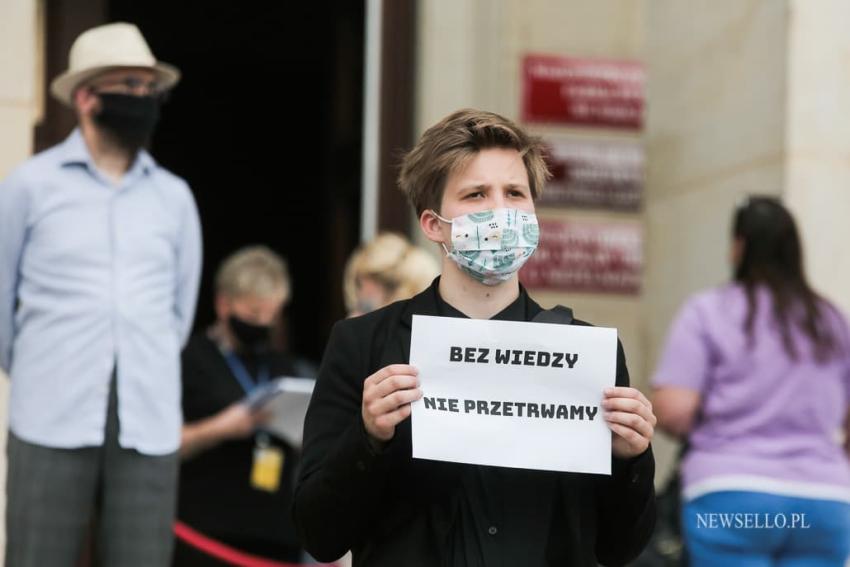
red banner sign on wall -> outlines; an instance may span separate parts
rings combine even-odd
[[[602,292],[636,294],[640,292],[643,261],[642,250],[642,233],[640,225],[634,222],[618,223],[582,222],[539,219],[541,232],[539,248],[520,271],[520,279],[527,288],[558,291]]]
[[[580,138],[546,137],[547,154],[546,159],[552,174],[538,203],[542,206],[569,206],[634,211],[640,209],[643,190],[644,166],[644,151],[640,142],[627,140],[589,140]]]
[[[644,74],[642,65],[638,62],[597,59],[583,59],[546,55],[527,55],[523,61],[522,104],[522,117],[525,122],[549,123],[580,126],[599,126],[640,130],[642,124],[642,114],[644,103]]]

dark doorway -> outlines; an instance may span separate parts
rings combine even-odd
[[[137,23],[159,59],[180,67],[184,77],[164,108],[152,149],[155,159],[190,183],[199,206],[204,232],[204,273],[195,329],[204,327],[212,321],[212,280],[218,264],[229,253],[244,245],[263,242],[287,258],[293,279],[293,300],[286,315],[289,345],[295,353],[318,361],[331,324],[344,315],[340,283],[345,259],[357,243],[359,231],[364,19],[364,1],[308,2],[270,2],[259,0],[232,2],[108,0],[107,20]]]

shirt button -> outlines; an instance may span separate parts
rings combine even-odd
[[[356,466],[357,470],[361,472],[363,472],[366,470],[366,466],[364,462],[362,461],[357,461]]]
[[[488,533],[492,536],[497,534],[499,532],[498,531],[497,527],[494,526],[490,526],[488,529]]]

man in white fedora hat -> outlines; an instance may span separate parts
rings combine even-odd
[[[192,326],[201,266],[201,231],[194,199],[187,183],[159,166],[145,149],[156,125],[161,97],[179,81],[179,70],[156,60],[137,27],[118,22],[85,31],[71,47],[69,69],[51,83],[51,94],[76,111],[79,125],[65,141],[19,165],[0,187],[0,366],[11,376],[6,567],[75,565],[92,526],[100,563],[112,567],[169,565],[181,426],[179,354]]]

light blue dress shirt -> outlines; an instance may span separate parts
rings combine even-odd
[[[116,369],[121,446],[152,455],[166,454],[179,449],[181,422],[180,351],[191,330],[197,298],[201,264],[201,230],[195,203],[187,183],[157,165],[147,152],[142,151],[116,187],[96,168],[80,132],[75,130],[64,142],[27,160],[0,184],[0,366],[11,375],[10,428],[15,435],[28,442],[51,447],[70,448],[102,445],[112,369]]]

